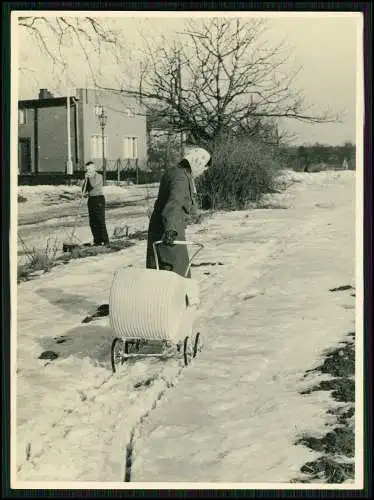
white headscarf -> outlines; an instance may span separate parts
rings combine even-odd
[[[191,168],[193,178],[200,176],[207,168],[207,164],[210,159],[210,155],[205,149],[198,147],[191,147],[186,149],[186,153],[183,158],[188,161]]]

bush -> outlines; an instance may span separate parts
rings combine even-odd
[[[197,189],[199,194],[201,209],[242,210],[248,208],[250,204],[259,200],[264,193],[274,192],[276,175],[282,167],[276,157],[276,150],[254,142],[247,138],[226,137],[216,144],[212,156],[212,164],[209,168],[197,181]]]
[[[57,239],[55,238],[53,242],[48,238],[44,247],[38,248],[34,247],[31,249],[27,248],[21,237],[20,239],[27,257],[27,263],[18,266],[18,281],[23,278],[25,278],[36,271],[49,271],[55,264],[58,251]]]
[[[147,154],[148,158],[148,163],[152,170],[157,171],[161,171],[161,170],[177,163],[180,159],[180,139],[179,135],[174,133],[169,136],[164,134],[160,136],[153,136],[149,142]]]
[[[71,251],[58,256],[61,251],[58,246],[56,237],[52,245],[49,238],[44,247],[28,249],[22,239],[20,239],[27,256],[27,262],[18,266],[17,279],[18,283],[27,279],[38,272],[47,272],[57,265],[67,263],[71,260],[116,252],[135,245],[135,243],[126,239],[112,239],[107,246],[79,246]]]

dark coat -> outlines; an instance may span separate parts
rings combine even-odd
[[[192,175],[188,170],[180,166],[175,166],[166,171],[161,180],[157,199],[149,222],[146,263],[146,267],[155,269],[156,267],[153,250],[153,241],[161,240],[165,232],[169,230],[176,231],[177,234],[175,239],[185,241],[185,233],[186,227],[192,218],[196,217],[197,213],[197,206],[193,186]],[[161,244],[157,246],[160,268],[171,270],[184,277],[189,262],[189,259],[187,247],[183,245],[167,246]],[[188,272],[188,278],[192,274]]]

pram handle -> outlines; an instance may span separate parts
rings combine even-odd
[[[200,243],[191,241],[175,240],[172,244],[179,245],[186,245],[186,246],[190,245],[194,245],[199,247],[189,260],[189,263],[185,272],[184,278],[185,277],[186,277],[191,267],[192,262],[193,260],[197,255],[204,247],[204,245]],[[157,253],[157,248],[156,250],[157,245],[161,244],[164,242],[162,240],[158,240],[153,243],[153,248],[156,266],[156,269],[159,270],[159,261]]]

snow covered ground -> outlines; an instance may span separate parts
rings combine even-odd
[[[84,325],[81,320],[99,305],[107,303],[114,272],[121,266],[145,267],[145,240],[121,252],[72,261],[35,280],[18,285],[17,359],[14,376],[16,396],[16,427],[14,464],[17,479],[30,487],[39,482],[80,482],[124,482],[127,446],[133,462],[130,479],[134,484],[147,482],[191,483],[274,483],[272,487],[294,479],[302,464],[318,455],[307,448],[293,444],[302,432],[325,432],[327,409],[335,404],[326,392],[301,396],[298,392],[317,380],[303,379],[304,372],[318,363],[325,349],[335,345],[355,326],[355,303],[349,292],[331,293],[329,288],[347,284],[355,285],[355,172],[292,173],[297,181],[284,193],[274,196],[286,208],[219,213],[188,229],[188,237],[205,245],[192,270],[201,288],[201,306],[195,328],[203,334],[203,350],[188,368],[177,357],[166,362],[153,358],[129,363],[113,376],[110,367],[110,345],[114,336],[107,317]],[[143,201],[143,213],[131,219],[143,229],[147,228],[146,205]],[[39,360],[38,355],[51,349],[60,355],[55,361]],[[118,208],[118,220],[129,221],[128,207]],[[41,224],[37,231],[46,234],[46,226]]]
[[[70,241],[75,226],[76,228],[73,237],[74,241],[81,242],[90,242],[92,238],[88,222],[87,199],[80,200],[80,188],[76,186],[40,186],[20,186],[18,193],[28,201],[18,204],[18,263],[26,262],[28,253],[32,253],[34,249],[44,251],[48,242],[50,253],[56,251],[56,255],[62,254],[63,241]],[[128,226],[130,232],[138,229],[142,230],[147,228],[149,212],[153,205],[158,187],[157,183],[148,185],[123,185],[119,186],[113,185],[106,186],[104,190],[107,208],[106,213],[108,234],[112,235],[114,228],[118,226]]]

